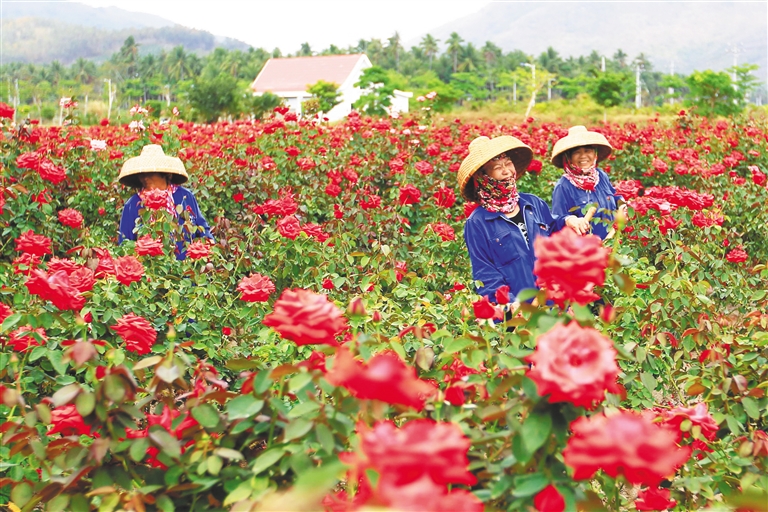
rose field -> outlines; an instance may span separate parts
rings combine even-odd
[[[29,511],[374,510],[458,511],[693,510],[755,511],[768,509],[768,236],[768,120],[761,114],[713,121],[681,111],[674,120],[592,126],[613,145],[614,153],[602,166],[630,207],[611,238],[579,237],[568,229],[536,242],[538,290],[523,291],[519,310],[501,289],[494,302],[477,296],[462,232],[473,206],[459,196],[455,175],[475,136],[514,135],[532,147],[537,157],[517,186],[548,201],[561,172],[547,161],[553,144],[569,127],[530,119],[516,126],[433,118],[428,100],[420,111],[398,119],[352,116],[336,124],[299,119],[281,107],[264,120],[194,124],[177,117],[159,125],[138,108],[131,125],[79,126],[76,104],[69,104],[66,126],[12,125],[4,108],[0,191],[0,509]],[[184,161],[192,189],[217,241],[191,243],[182,262],[173,253],[181,234],[171,212],[144,207],[137,242],[116,243],[123,204],[134,192],[116,182],[122,163],[149,143]]]

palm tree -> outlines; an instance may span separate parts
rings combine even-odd
[[[438,47],[439,40],[435,38],[430,34],[426,34],[423,38],[419,46],[423,50],[424,54],[429,60],[429,70],[431,70],[434,56],[437,54],[439,48]]]
[[[464,40],[461,38],[457,32],[452,32],[446,42],[448,46],[447,47],[447,51],[451,53],[453,61],[453,73],[457,72],[458,64],[458,55],[462,48],[461,44]]]
[[[629,55],[622,51],[624,50],[619,49],[614,53],[613,58],[613,60],[616,61],[617,65],[621,68],[623,68],[627,66],[626,60],[628,56]]]
[[[399,71],[399,59],[400,51],[402,48],[401,43],[401,39],[397,30],[388,40],[388,50],[394,58],[395,66],[396,71]]]
[[[472,43],[468,43],[466,47],[464,47],[462,52],[461,61],[458,63],[457,70],[463,72],[472,72],[478,70],[479,56],[477,50]]]
[[[167,76],[174,81],[183,81],[186,75],[191,75],[190,55],[185,50],[183,46],[180,45],[173,48],[166,58],[165,64]]]

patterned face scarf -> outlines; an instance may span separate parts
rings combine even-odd
[[[569,152],[565,154],[563,160],[564,176],[575,186],[580,189],[590,191],[594,190],[599,181],[599,175],[597,169],[597,158],[595,158],[595,164],[587,169],[582,169],[578,167],[570,162],[570,157]]]
[[[494,212],[511,213],[517,208],[519,196],[516,186],[516,180],[514,176],[505,180],[497,180],[486,175],[480,169],[473,177],[476,191],[480,205],[490,212]]]

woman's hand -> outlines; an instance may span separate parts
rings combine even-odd
[[[580,218],[572,215],[566,216],[565,223],[566,225],[580,235],[588,234],[591,230],[591,226],[589,222],[586,218]]]

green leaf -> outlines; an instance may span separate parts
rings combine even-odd
[[[208,471],[211,475],[218,476],[221,469],[223,465],[223,462],[221,458],[215,455],[211,455],[206,459],[206,463]]]
[[[47,356],[53,367],[60,376],[66,374],[67,368],[67,364],[62,362],[63,357],[63,353],[59,350],[51,350],[53,351],[48,351]]]
[[[308,420],[299,418],[292,421],[286,426],[284,433],[284,442],[299,438],[303,436],[312,429],[314,423]]]
[[[533,453],[546,442],[551,432],[552,426],[552,419],[549,414],[531,413],[525,420],[519,435],[522,436],[522,440],[528,452]]]
[[[32,362],[36,361],[41,358],[45,356],[48,351],[47,346],[36,346],[31,352],[29,357],[29,361]]]
[[[244,460],[244,457],[242,453],[236,450],[223,447],[214,449],[214,454],[220,457],[225,458],[231,460]]]
[[[444,343],[444,353],[450,354],[462,351],[466,348],[473,345],[474,341],[470,339],[466,338],[455,338],[450,340],[449,340]]]
[[[177,439],[170,434],[166,429],[159,425],[154,425],[149,428],[149,438],[160,450],[172,458],[177,459],[181,457],[181,450]]]
[[[275,464],[275,463],[281,459],[285,452],[285,448],[273,448],[261,453],[255,460],[252,468],[253,474],[258,474]]]
[[[75,383],[63,387],[56,391],[51,398],[54,406],[58,407],[70,403],[81,391],[79,384]]]
[[[289,412],[287,416],[292,419],[301,417],[313,412],[319,410],[320,406],[318,403],[310,401],[301,403],[296,406]],[[310,416],[314,417],[315,415]]]
[[[241,395],[231,400],[227,403],[226,408],[229,420],[249,418],[255,415],[263,408],[264,402],[263,400],[258,400],[252,395]]]
[[[650,392],[654,392],[657,386],[657,382],[651,374],[647,372],[641,372],[640,377],[641,381],[646,388]]]
[[[230,369],[236,371],[241,371],[255,369],[259,367],[261,363],[257,359],[236,358],[234,359],[228,359],[224,364]]]
[[[146,436],[142,438],[137,438],[133,440],[131,446],[129,450],[129,455],[132,460],[136,462],[140,462],[146,454],[149,447],[150,441]]]
[[[515,497],[526,497],[534,495],[546,487],[549,482],[547,476],[541,473],[536,473],[534,474],[528,474],[519,476],[514,479],[514,489],[512,493]]]
[[[312,381],[312,374],[308,372],[300,373],[291,378],[288,383],[288,388],[289,392],[295,392],[305,387],[308,383]]]
[[[22,319],[22,313],[14,313],[6,318],[3,322],[1,328],[0,326],[0,331],[7,332],[14,328]]]
[[[83,392],[78,395],[75,400],[75,405],[77,410],[83,417],[87,416],[93,412],[95,405],[95,394],[88,392]]]
[[[760,414],[759,405],[755,399],[749,396],[742,398],[741,402],[744,409],[747,414],[753,419],[760,419]]]
[[[333,434],[327,425],[323,424],[318,424],[315,428],[315,432],[316,436],[324,451],[328,454],[332,454],[334,449],[335,445]]]
[[[30,500],[33,494],[33,489],[27,482],[22,482],[15,485],[11,491],[11,499],[17,506],[22,507]]]
[[[175,512],[175,506],[172,499],[168,495],[160,494],[156,499],[156,507],[163,512]]]
[[[204,427],[208,429],[213,429],[219,424],[220,420],[219,411],[210,404],[206,403],[197,406],[191,409],[191,413],[194,419],[195,419]]]
[[[244,481],[237,486],[233,491],[228,494],[223,503],[223,506],[227,507],[227,506],[246,499],[251,495],[252,490],[250,481]]]

